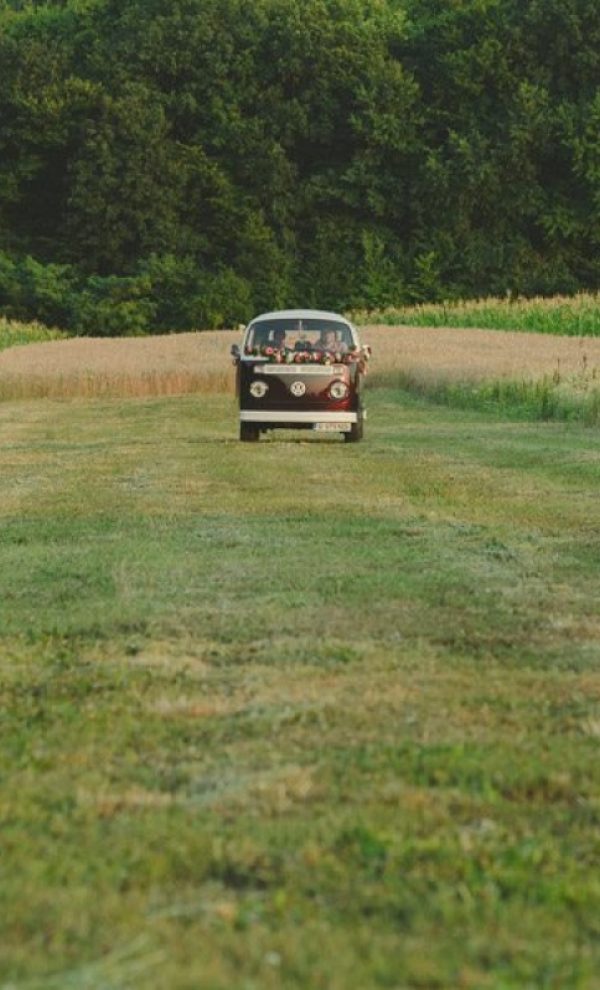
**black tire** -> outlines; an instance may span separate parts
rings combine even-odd
[[[363,416],[360,410],[358,414],[357,422],[352,424],[351,430],[343,434],[345,443],[356,443],[363,439],[364,425]]]
[[[247,442],[258,442],[260,435],[260,428],[250,423],[240,422],[240,441]]]

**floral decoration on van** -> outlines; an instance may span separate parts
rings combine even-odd
[[[271,345],[245,347],[246,356],[262,357],[267,363],[284,364],[320,364],[324,365],[339,364],[349,365],[360,364],[364,370],[372,352],[368,344],[360,348],[353,346],[346,351],[331,351],[314,348],[310,350],[299,350],[283,348],[279,349]]]

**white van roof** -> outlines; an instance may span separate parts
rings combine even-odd
[[[343,316],[335,312],[307,309],[292,309],[263,313],[253,318],[251,323],[267,319],[287,319],[302,320],[306,319],[329,320],[337,320],[349,324],[349,321]]]

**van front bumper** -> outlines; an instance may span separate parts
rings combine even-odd
[[[331,412],[309,411],[305,410],[299,411],[245,410],[243,408],[240,412],[240,421],[245,422],[267,424],[311,424],[316,423],[349,424],[355,423],[359,420],[356,412]]]

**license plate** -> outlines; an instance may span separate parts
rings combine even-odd
[[[313,423],[313,429],[324,432],[351,432],[351,423],[322,422]]]

